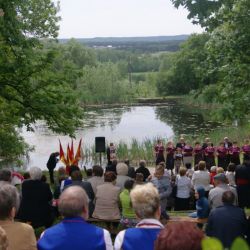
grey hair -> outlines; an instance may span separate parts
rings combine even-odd
[[[81,216],[83,212],[84,211],[88,211],[88,197],[84,189],[78,186],[70,186],[64,190],[59,199],[59,201],[58,205],[59,211],[64,217],[72,217]]]
[[[31,179],[34,180],[41,180],[42,174],[42,172],[40,168],[36,167],[31,167],[29,171]]]
[[[143,185],[138,185],[131,191],[130,195],[133,207],[137,215],[140,219],[149,218],[154,218],[157,210],[159,209],[160,205],[160,199],[158,191],[152,183],[148,183]]]
[[[18,192],[16,188],[12,185],[2,182],[0,184],[0,219],[7,219],[10,215],[12,208],[15,208],[17,212],[18,211],[20,204],[20,197]]]
[[[3,168],[3,169],[0,170],[0,181],[12,182],[11,181],[12,177],[12,173],[11,170]]]
[[[116,167],[117,175],[126,176],[127,176],[128,172],[128,166],[124,163],[118,163]]]

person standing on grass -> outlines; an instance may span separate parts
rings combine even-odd
[[[162,141],[161,140],[157,140],[157,143],[154,148],[155,153],[156,165],[157,165],[161,162],[165,162],[164,153],[165,149]]]
[[[225,171],[227,167],[227,163],[228,151],[225,147],[224,144],[224,142],[220,142],[219,146],[216,151],[218,162],[218,166],[223,168]]]
[[[212,143],[210,141],[207,145],[207,146],[204,151],[205,155],[206,167],[210,172],[210,168],[215,165],[215,148],[214,148]]]
[[[193,150],[194,156],[194,165],[198,164],[199,162],[203,160],[203,150],[200,144],[200,142],[195,142],[194,151]]]
[[[249,139],[245,139],[244,141],[244,145],[242,146],[243,160],[244,161],[245,160],[245,156],[249,156],[250,158],[250,143]]]
[[[186,163],[188,163],[192,164],[193,162],[193,148],[187,141],[186,144],[182,149],[183,153],[183,163],[185,167]]]
[[[174,164],[174,158],[175,148],[172,141],[169,141],[166,146],[166,168],[169,170],[171,170],[171,174],[173,174]]]
[[[47,167],[49,171],[50,179],[50,183],[53,184],[54,184],[54,170],[56,167],[56,165],[59,160],[59,152],[55,152],[51,154],[47,163]]]
[[[230,162],[235,164],[236,166],[239,165],[240,165],[240,147],[238,147],[237,142],[238,141],[234,141],[232,146],[229,148]]]

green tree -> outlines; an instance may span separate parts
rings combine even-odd
[[[26,1],[16,0],[10,1],[0,0],[0,7],[1,11],[0,20],[0,114],[1,121],[0,130],[0,134],[6,133],[6,138],[11,137],[16,144],[12,147],[18,149],[14,151],[7,147],[3,140],[0,140],[0,157],[12,159],[23,153],[25,146],[16,128],[24,126],[28,129],[32,129],[32,125],[38,120],[42,120],[46,121],[47,126],[54,131],[73,135],[75,129],[79,126],[82,113],[72,87],[78,74],[68,74],[72,67],[66,67],[57,71],[54,70],[54,65],[55,59],[58,55],[54,49],[45,49],[40,40],[42,38],[56,38],[58,30],[58,23],[59,18],[57,15],[58,7],[50,0],[30,0]],[[7,151],[12,152],[11,156],[6,153]]]

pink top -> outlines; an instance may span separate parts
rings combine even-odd
[[[175,148],[172,146],[168,146],[166,149],[167,154],[172,155],[175,153]]]
[[[203,150],[201,146],[195,146],[194,151],[195,154],[202,154]]]
[[[204,149],[206,150],[204,150],[208,157],[213,157],[214,156],[215,148],[211,146],[209,146]]]
[[[223,146],[219,146],[217,149],[218,156],[222,158],[226,156],[228,150]]]
[[[243,153],[248,154],[250,155],[250,145],[245,145],[241,147],[243,148],[242,149]]]
[[[186,144],[183,148],[183,156],[192,156],[193,148],[191,146],[187,145]]]
[[[229,153],[233,156],[239,156],[240,152],[240,147],[236,146],[233,146],[229,148]]]

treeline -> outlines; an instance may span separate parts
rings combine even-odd
[[[181,45],[180,51],[165,56],[162,62],[157,82],[158,91],[162,95],[178,95],[191,93],[194,99],[206,103],[216,103],[216,108],[213,113],[221,119],[242,120],[249,116],[250,112],[250,29],[250,0],[214,1],[205,0],[203,1],[171,0],[176,7],[183,6],[188,9],[189,13],[188,17],[195,23],[198,23],[207,30],[204,34],[193,34],[186,42]]]

